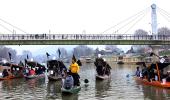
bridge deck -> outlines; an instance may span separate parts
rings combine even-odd
[[[170,44],[170,36],[160,35],[140,35],[136,36],[131,34],[119,35],[121,34],[0,34],[0,45],[166,45]]]

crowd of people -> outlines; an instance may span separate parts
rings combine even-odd
[[[97,74],[102,76],[105,75],[110,75],[110,72],[111,68],[109,64],[104,60],[106,59],[100,58],[96,58],[94,63],[96,67],[96,70]]]
[[[161,69],[157,70],[156,65],[157,64],[151,64],[151,65],[147,67],[145,63],[143,62],[141,66],[137,66],[136,69],[136,73],[134,74],[138,77],[142,78],[143,79],[147,79],[149,82],[154,81],[162,81],[162,79],[166,79],[166,81],[170,82],[170,73],[168,70],[165,74],[164,71],[165,70]],[[158,72],[159,70],[159,74],[158,76]],[[159,78],[160,75],[160,80]]]

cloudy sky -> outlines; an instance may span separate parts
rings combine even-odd
[[[28,33],[49,33],[49,29],[51,34],[60,33],[68,33],[72,34],[74,33],[78,34],[83,32],[85,30],[86,34],[90,34],[101,33],[107,29],[115,25],[125,19],[149,7],[154,2],[156,3],[158,7],[170,12],[170,0],[0,0],[0,34],[5,33],[5,34],[9,33],[14,30],[18,33],[24,33],[17,29],[3,22],[2,20],[4,20]],[[142,19],[142,21],[137,24],[135,28],[131,29],[127,34],[131,34],[135,30],[139,28],[141,28],[149,32],[151,31],[150,24],[150,11],[147,16]],[[158,27],[167,26],[167,22],[165,25],[166,20],[161,17],[158,17]],[[117,29],[113,30],[115,29],[112,30],[107,33],[113,34],[113,32]],[[116,33],[122,35],[123,31]]]
[[[170,12],[170,0],[0,0],[0,19],[2,19],[20,28],[29,33],[48,33],[50,29],[51,33],[82,33],[85,29],[86,33],[99,33],[104,31],[110,27],[131,16],[148,7],[154,2],[161,8],[169,12]],[[20,33],[20,31],[14,28],[7,25],[1,21],[0,20],[0,24],[10,29],[11,30],[15,29],[17,33]],[[148,23],[150,23],[150,19],[147,19],[147,23],[143,23],[146,26],[150,26]],[[4,29],[0,32],[8,33],[10,32]],[[161,20],[157,22],[161,23]],[[146,29],[147,31],[150,29]]]

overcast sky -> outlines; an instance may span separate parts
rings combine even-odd
[[[51,33],[51,34],[56,33],[71,33],[71,34],[75,33],[77,34],[81,33],[85,30],[86,34],[90,34],[101,33],[110,27],[115,25],[125,19],[131,16],[148,7],[154,2],[156,2],[157,6],[167,11],[168,12],[170,12],[170,0],[0,0],[0,19],[2,19],[20,28],[29,33],[49,33],[49,29]],[[149,12],[148,17],[145,18],[133,29],[127,34],[132,34],[136,29],[141,28],[147,31],[151,31],[150,24],[150,14]],[[22,33],[22,32],[0,21],[0,33],[11,33],[2,27],[4,27],[8,28],[8,29],[13,31],[13,29],[18,33]],[[159,19],[162,17],[158,17],[158,27],[167,26],[167,24],[165,25],[166,20],[162,19]],[[114,30],[112,30],[108,33],[112,34]],[[124,32],[120,32],[116,34],[121,34]]]
[[[48,33],[50,29],[52,34],[53,33],[80,33],[84,30],[88,33],[99,33],[104,31],[108,28],[131,16],[148,7],[150,7],[151,4],[156,1],[156,4],[161,8],[169,12],[170,12],[170,0],[0,0],[0,10],[1,14],[0,18],[24,30],[29,33],[41,33],[45,32]],[[6,25],[1,21],[0,20],[0,24],[1,24],[13,30],[13,28],[10,27]],[[143,23],[146,26],[150,26],[148,23],[150,23],[150,19],[147,19],[147,23]],[[5,33],[9,33],[8,31],[2,30],[1,33],[5,31]],[[21,32],[16,29],[14,29],[17,33]],[[147,31],[150,29],[146,29]],[[161,21],[158,22],[161,23]]]

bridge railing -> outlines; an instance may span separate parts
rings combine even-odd
[[[170,40],[170,35],[141,35],[125,34],[0,34],[0,40],[162,40],[167,41],[165,40]]]

